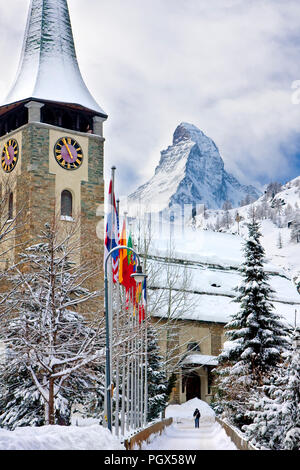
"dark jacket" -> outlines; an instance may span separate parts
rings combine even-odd
[[[194,412],[193,417],[200,419],[200,417],[201,415],[199,410],[197,408]]]

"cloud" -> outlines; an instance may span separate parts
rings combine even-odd
[[[116,182],[120,195],[128,193],[151,177],[160,157],[160,151],[170,145],[175,127],[182,121],[193,122],[215,141],[225,162],[226,169],[233,172],[242,182],[260,185],[270,180],[291,178],[298,169],[295,155],[297,135],[300,128],[300,105],[291,104],[292,82],[300,78],[300,3],[296,0],[255,0],[248,2],[241,0],[125,0],[68,0],[80,67],[90,91],[109,116],[105,129],[105,141],[106,175],[113,164],[117,166]],[[1,63],[9,64],[8,74],[0,80],[0,92],[9,87],[16,69],[29,1],[12,0],[1,7],[1,33],[5,39],[0,46]]]

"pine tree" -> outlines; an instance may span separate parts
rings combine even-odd
[[[247,401],[251,392],[254,388],[263,384],[266,378],[279,363],[281,359],[281,353],[288,343],[284,335],[285,329],[278,315],[274,312],[270,298],[273,292],[268,283],[268,277],[264,270],[264,251],[260,242],[259,225],[253,220],[248,226],[249,235],[244,247],[245,260],[241,269],[243,281],[237,289],[237,295],[234,301],[240,305],[239,311],[233,316],[231,321],[225,326],[227,338],[230,342],[231,347],[223,351],[219,357],[220,366],[217,371],[219,378],[218,382],[220,399],[223,406],[234,418],[235,424],[242,425],[248,422],[246,417]]]
[[[283,424],[285,432],[284,433],[283,448],[286,450],[300,450],[300,330],[294,332],[294,346],[290,358],[286,373],[286,386],[283,388],[280,400],[282,404],[281,411],[281,421]]]
[[[91,292],[83,285],[92,273],[86,265],[76,265],[71,259],[73,249],[77,246],[74,242],[74,233],[69,233],[59,239],[56,226],[47,224],[41,234],[39,243],[28,248],[20,255],[21,261],[9,270],[7,277],[11,288],[6,300],[11,306],[10,316],[1,324],[0,338],[6,345],[6,359],[4,365],[5,371],[0,385],[2,392],[2,402],[5,406],[1,411],[0,421],[4,426],[11,427],[22,424],[41,424],[68,423],[73,402],[84,402],[83,392],[91,389],[96,379],[95,365],[104,363],[104,359],[99,352],[104,344],[104,336],[101,321],[97,324],[88,319],[86,311],[83,315],[78,312],[79,306],[84,310],[84,306],[91,303],[100,293]],[[34,415],[34,408],[37,416],[30,421],[29,414],[22,422],[21,416],[25,416],[26,407]],[[44,417],[41,413],[41,403],[44,408]]]
[[[294,220],[292,224],[291,235],[291,240],[297,243],[299,243],[300,241],[300,212],[299,209],[296,213],[296,215]]]
[[[159,417],[159,413],[163,412],[168,402],[168,383],[163,362],[163,358],[160,354],[157,339],[156,332],[153,326],[148,325],[147,343],[148,359],[147,373],[148,389],[148,421],[151,421]]]
[[[0,369],[0,427],[5,427],[12,430],[17,426],[39,426],[43,425],[45,421],[44,410],[44,403],[40,394],[36,389],[30,374],[24,364],[17,358],[10,357],[5,360],[9,360],[9,368],[6,361],[2,363]]]
[[[282,249],[283,246],[281,233],[280,230],[278,234],[277,247],[280,249]]]
[[[295,331],[293,337],[293,348],[289,353],[285,362],[278,371],[278,374],[273,376],[270,383],[254,394],[251,399],[249,405],[251,409],[248,415],[254,420],[252,424],[244,428],[246,438],[252,442],[258,449],[287,450],[300,450],[300,340],[299,331]]]

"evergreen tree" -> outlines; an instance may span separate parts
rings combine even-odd
[[[278,234],[277,247],[280,249],[282,249],[283,246],[281,233],[280,230]]]
[[[257,223],[253,221],[248,225],[249,235],[244,247],[245,260],[241,269],[243,280],[240,286],[236,289],[237,295],[234,301],[240,304],[239,311],[233,316],[231,321],[225,326],[227,338],[230,342],[230,348],[225,349],[219,357],[219,362],[222,366],[217,369],[220,401],[226,411],[233,416],[236,424],[241,425],[247,423],[246,413],[248,397],[254,388],[263,384],[265,379],[279,363],[281,359],[281,353],[288,343],[284,335],[285,329],[278,315],[274,312],[270,298],[273,292],[268,283],[268,277],[264,270],[264,251],[260,241],[261,234]]]
[[[0,427],[5,427],[12,430],[17,426],[42,426],[45,422],[44,403],[40,394],[37,390],[33,382],[32,378],[25,365],[17,358],[12,357],[8,358],[4,357],[0,369]],[[9,368],[7,362],[7,361],[9,361]]]
[[[292,224],[291,235],[291,240],[297,243],[299,243],[300,241],[300,212],[299,209],[296,213],[296,215],[294,220]]]
[[[283,387],[282,392],[279,396],[279,400],[282,405],[281,410],[281,422],[284,427],[284,433],[283,448],[287,450],[300,450],[300,330],[294,332],[294,343],[288,366],[286,372],[286,385]]]
[[[148,325],[147,341],[148,361],[147,371],[148,391],[148,421],[151,421],[159,417],[159,413],[163,412],[168,402],[168,383],[166,375],[164,371],[165,369],[163,362],[163,358],[159,352],[157,337],[155,329],[152,325]]]
[[[287,359],[278,372],[272,379],[270,384],[264,387],[253,395],[249,403],[251,410],[249,414],[253,421],[249,426],[245,426],[244,430],[247,438],[258,448],[262,449],[285,450],[300,450],[300,339],[299,332],[295,331],[293,339],[293,347],[289,354]]]

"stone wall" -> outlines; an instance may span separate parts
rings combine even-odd
[[[97,210],[100,205],[104,205],[103,152],[104,138],[96,135],[76,132],[42,123],[35,122],[26,124],[20,128],[1,138],[1,146],[9,138],[16,138],[19,144],[20,152],[19,160],[10,177],[14,177],[14,204],[16,213],[21,212],[17,234],[18,238],[10,262],[17,261],[19,253],[23,251],[25,246],[35,243],[40,232],[46,222],[51,222],[55,216],[60,220],[60,196],[63,189],[71,190],[74,197],[74,216],[80,218],[80,226],[78,238],[81,247],[79,260],[85,262],[90,261],[93,265],[94,269],[98,268],[98,272],[89,281],[87,287],[92,290],[103,291],[103,239],[97,237],[96,228],[100,220],[104,226],[103,216],[97,216]],[[57,140],[57,136],[68,136],[74,137],[84,147],[84,158],[83,163],[79,169],[67,172],[58,165],[54,157],[54,144]],[[58,221],[62,228],[71,227],[72,221]],[[6,179],[10,176],[1,171],[1,180]],[[99,299],[103,311],[103,295]]]

